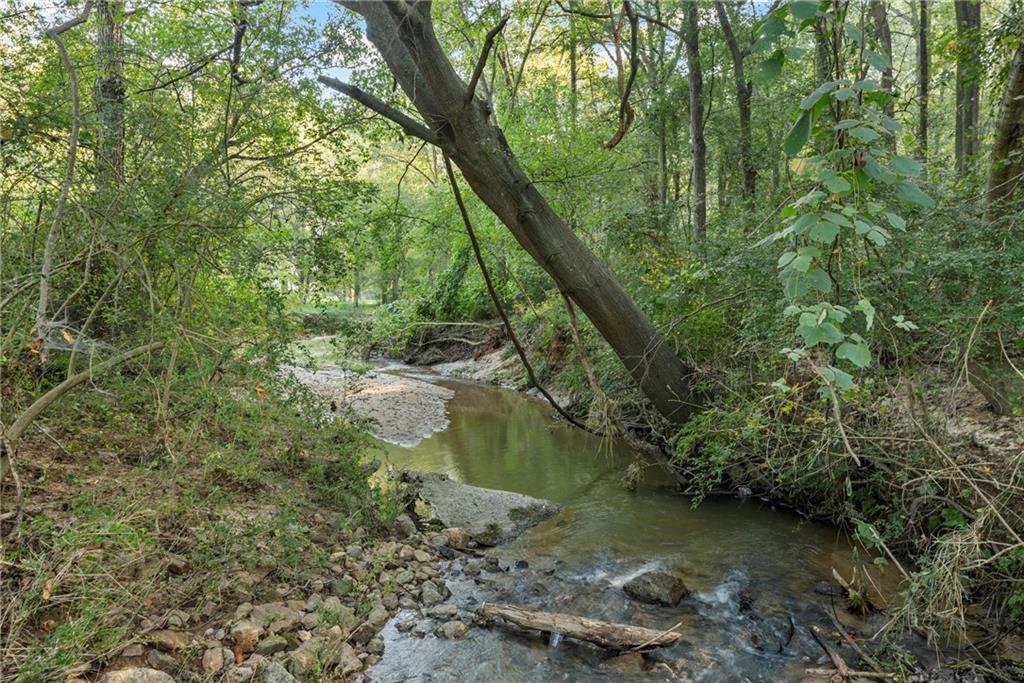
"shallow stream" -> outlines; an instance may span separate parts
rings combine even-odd
[[[553,420],[548,404],[525,395],[475,383],[448,380],[399,369],[401,373],[443,384],[456,392],[447,405],[449,425],[411,448],[382,443],[386,461],[395,468],[444,473],[467,484],[511,490],[564,504],[563,512],[510,544],[488,551],[499,557],[501,570],[469,576],[461,560],[451,560],[447,579],[453,603],[470,612],[483,601],[504,602],[662,629],[674,627],[685,635],[677,646],[648,655],[641,671],[605,662],[610,654],[590,645],[502,627],[471,629],[464,640],[447,640],[401,632],[395,627],[413,613],[398,614],[385,629],[385,655],[369,673],[377,681],[532,681],[691,680],[695,681],[800,680],[806,668],[816,666],[823,655],[807,629],[810,623],[828,624],[821,605],[831,599],[815,593],[815,583],[831,580],[833,568],[849,577],[858,555],[849,538],[834,529],[752,499],[710,498],[696,506],[673,490],[668,477],[657,465],[649,465],[636,488],[630,491],[622,482],[626,468],[637,457],[621,443],[597,438]],[[664,569],[682,576],[693,593],[675,608],[644,605],[627,599],[620,586],[632,577],[650,569]]]

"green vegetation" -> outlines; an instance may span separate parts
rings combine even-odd
[[[120,0],[72,2],[54,12],[36,3],[1,0],[0,87],[0,407],[3,502],[2,648],[24,680],[53,680],[106,657],[131,633],[129,616],[219,594],[223,578],[272,555],[282,577],[322,558],[310,538],[323,525],[340,534],[370,533],[398,510],[358,470],[369,440],[345,418],[333,422],[281,367],[315,357],[363,372],[371,355],[470,357],[493,346],[495,312],[444,167],[451,158],[484,263],[541,383],[570,394],[589,426],[661,447],[686,490],[697,497],[746,489],[846,527],[906,578],[894,625],[943,638],[968,633],[987,652],[1024,624],[1024,500],[1020,488],[1024,384],[1024,11],[1016,0],[909,3],[791,0],[775,3],[670,0],[356,3],[356,12],[318,2],[165,3],[135,8]],[[133,348],[146,351],[63,392],[61,382]],[[179,555],[212,582],[167,583],[164,564]],[[37,400],[58,391],[40,416]]]

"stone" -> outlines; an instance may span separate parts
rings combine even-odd
[[[236,609],[234,617],[234,621],[239,621],[247,618],[252,611],[253,607],[251,603],[246,602],[240,604]]]
[[[405,585],[413,581],[416,575],[410,570],[406,569],[398,573],[395,577],[395,582],[399,585]]]
[[[343,677],[347,677],[363,669],[363,664],[353,648],[348,643],[343,643],[335,659],[335,665]]]
[[[295,650],[291,652],[288,658],[288,669],[291,674],[300,678],[311,671],[317,662],[321,651],[324,647],[325,643],[325,639],[318,637],[314,637],[304,642]]]
[[[150,668],[138,667],[137,667],[108,672],[100,678],[99,683],[175,683],[174,679],[165,672]]]
[[[224,669],[226,665],[234,661],[234,657],[230,650],[219,646],[207,648],[202,659],[202,670],[208,674],[215,674]]]
[[[795,634],[795,625],[791,616],[787,612],[775,610],[762,615],[752,615],[748,627],[748,636],[750,644],[758,651],[776,654],[782,653],[792,640]]]
[[[308,597],[303,606],[304,611],[308,612],[312,612],[316,611],[323,601],[323,596],[317,593],[314,593]]]
[[[629,597],[640,602],[670,606],[676,606],[682,598],[689,594],[689,591],[681,579],[671,574],[661,571],[651,571],[640,575],[627,582],[622,588]]]
[[[331,593],[339,598],[347,597],[353,591],[353,584],[352,580],[346,577],[339,577],[334,579],[330,583],[330,587]]]
[[[424,563],[429,562],[432,558],[430,554],[425,551],[421,549],[415,549],[413,554],[413,558],[418,562]]]
[[[402,538],[407,538],[415,534],[417,530],[414,521],[406,514],[401,514],[396,517],[393,525],[396,535]]]
[[[274,602],[255,606],[249,616],[249,620],[258,627],[273,627],[267,629],[274,633],[284,630],[288,630],[301,621],[301,609],[295,609],[282,602]]]
[[[601,665],[602,669],[619,674],[629,674],[640,673],[644,667],[644,660],[642,655],[637,652],[630,652],[614,656],[604,661]]]
[[[360,645],[364,645],[367,643],[376,635],[377,631],[371,624],[364,622],[352,632],[351,638],[353,642]]]
[[[369,653],[375,655],[381,655],[384,651],[384,643],[383,639],[379,637],[374,637],[368,644],[366,650]]]
[[[426,611],[428,615],[438,620],[445,621],[454,617],[458,614],[458,609],[455,605],[448,603],[435,605]]]
[[[411,597],[407,595],[403,595],[399,597],[398,602],[400,608],[409,610],[416,609],[418,605],[415,600]]]
[[[231,629],[231,636],[234,643],[239,646],[243,652],[252,652],[262,629],[259,628],[251,622],[247,620],[243,620],[233,625]]]
[[[180,576],[190,571],[191,565],[187,558],[174,554],[168,554],[165,561],[167,570],[170,574]]]
[[[814,587],[814,592],[817,594],[829,597],[840,598],[847,598],[846,592],[842,587],[835,583],[828,581],[818,581]]]
[[[302,626],[306,629],[312,629],[319,625],[321,620],[321,616],[319,612],[311,612],[304,615],[302,619]]]
[[[470,536],[467,531],[459,527],[449,527],[444,533],[448,540],[447,545],[448,547],[460,550],[466,548],[470,542]]]
[[[265,656],[270,656],[276,653],[288,649],[289,645],[288,641],[285,637],[278,635],[271,635],[258,642],[255,648],[255,653]]]
[[[442,602],[444,598],[441,594],[433,585],[434,584],[428,582],[424,584],[421,590],[421,601],[424,605],[429,606],[436,605]]]
[[[119,654],[119,656],[128,658],[141,657],[145,655],[146,649],[141,643],[133,643],[124,647]]]
[[[361,546],[353,544],[346,547],[344,552],[347,556],[352,558],[356,560],[361,559],[363,555],[363,550]]]
[[[366,620],[376,629],[382,628],[389,618],[388,610],[381,604],[378,604],[373,607]]]
[[[191,640],[190,635],[184,632],[167,629],[162,629],[151,632],[150,637],[154,645],[159,648],[166,651],[179,651],[187,649]]]
[[[437,628],[434,632],[437,637],[449,639],[459,639],[465,636],[470,627],[461,621],[448,621]]]
[[[432,512],[446,527],[463,529],[480,544],[495,545],[512,540],[533,526],[555,515],[561,510],[561,506],[555,503],[513,492],[482,488],[459,483],[442,474],[411,472],[404,472],[398,478],[413,485],[420,498],[430,506]],[[458,548],[450,533],[446,533],[449,547]]]
[[[297,680],[287,671],[283,665],[276,661],[264,660],[256,667],[255,678],[256,683],[293,683]]]
[[[463,573],[469,576],[477,576],[481,573],[482,561],[475,559],[467,562],[466,563],[463,568]]]
[[[185,626],[188,622],[190,618],[189,614],[180,610],[173,610],[168,614],[167,621],[167,625],[172,628],[180,628]]]
[[[416,621],[415,618],[410,618],[395,624],[396,630],[403,633],[411,631],[416,625]]]
[[[254,675],[254,672],[252,668],[248,666],[236,666],[229,669],[227,676],[227,683],[250,683]]]
[[[382,604],[390,611],[397,609],[398,605],[398,595],[392,592],[386,592],[382,597]]]
[[[399,550],[398,556],[400,560],[407,562],[413,560],[415,556],[415,552],[413,548],[407,545],[403,545]]]
[[[170,654],[156,650],[151,650],[147,653],[146,660],[146,664],[151,668],[166,672],[173,672],[177,671],[179,667],[177,662]]]

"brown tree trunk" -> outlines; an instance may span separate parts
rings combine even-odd
[[[970,161],[977,153],[977,130],[980,108],[979,78],[981,77],[979,51],[977,43],[980,39],[981,19],[981,7],[979,0],[954,0],[957,30],[956,103],[955,158],[956,171],[960,176],[967,173]]]
[[[411,133],[443,148],[458,166],[472,189],[499,217],[519,243],[585,313],[613,349],[657,410],[673,421],[682,422],[694,409],[691,386],[692,370],[683,363],[607,268],[557,215],[522,169],[485,102],[473,96],[452,66],[434,33],[428,3],[380,3],[367,0],[343,3],[364,17],[369,40],[375,45],[425,124],[404,115],[359,89],[322,75],[321,81],[385,115]]]
[[[96,64],[97,72],[94,93],[94,104],[97,116],[97,137],[95,150],[97,187],[101,190],[111,191],[122,185],[124,177],[124,127],[126,92],[124,73],[124,40],[122,22],[124,14],[124,0],[100,0],[97,4]]]
[[[918,137],[920,156],[923,161],[927,162],[928,142],[928,110],[930,67],[929,44],[929,0],[920,0],[919,8],[920,18],[918,36],[918,108],[919,112],[918,131]]]
[[[692,186],[694,195],[693,216],[693,236],[696,242],[702,242],[706,236],[706,144],[704,134],[703,75],[700,61],[699,46],[698,6],[696,2],[688,2],[685,7],[686,29],[684,40],[686,44],[688,77],[689,84],[690,136],[693,170]]]
[[[996,124],[995,138],[992,149],[987,194],[989,221],[995,221],[1004,215],[1015,191],[1024,184],[1024,39],[1018,46],[1009,69],[1005,88]]]
[[[892,39],[887,14],[887,9],[883,0],[869,0],[869,12],[874,23],[875,35],[886,59],[889,60],[889,67],[881,71],[881,88],[891,96],[893,92],[892,49]],[[891,98],[884,108],[884,113],[891,117],[895,114],[895,100]]]
[[[746,52],[739,47],[725,4],[722,0],[716,0],[715,7],[732,60],[739,121],[739,143],[744,182],[744,196],[749,202],[753,202],[756,192],[756,177],[757,173],[752,153],[751,110],[753,83],[745,77],[745,64]]]

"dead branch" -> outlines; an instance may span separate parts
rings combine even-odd
[[[673,645],[682,635],[671,630],[662,631],[625,624],[612,623],[568,614],[547,612],[519,606],[484,603],[480,609],[481,614],[488,617],[497,617],[522,627],[549,633],[557,633],[570,638],[591,642],[603,647],[620,651],[658,648]]]
[[[486,35],[483,47],[471,77],[467,90],[465,100],[467,104],[474,98],[476,87],[485,67],[488,56],[496,37],[503,29],[511,15],[505,14],[501,19]]]

